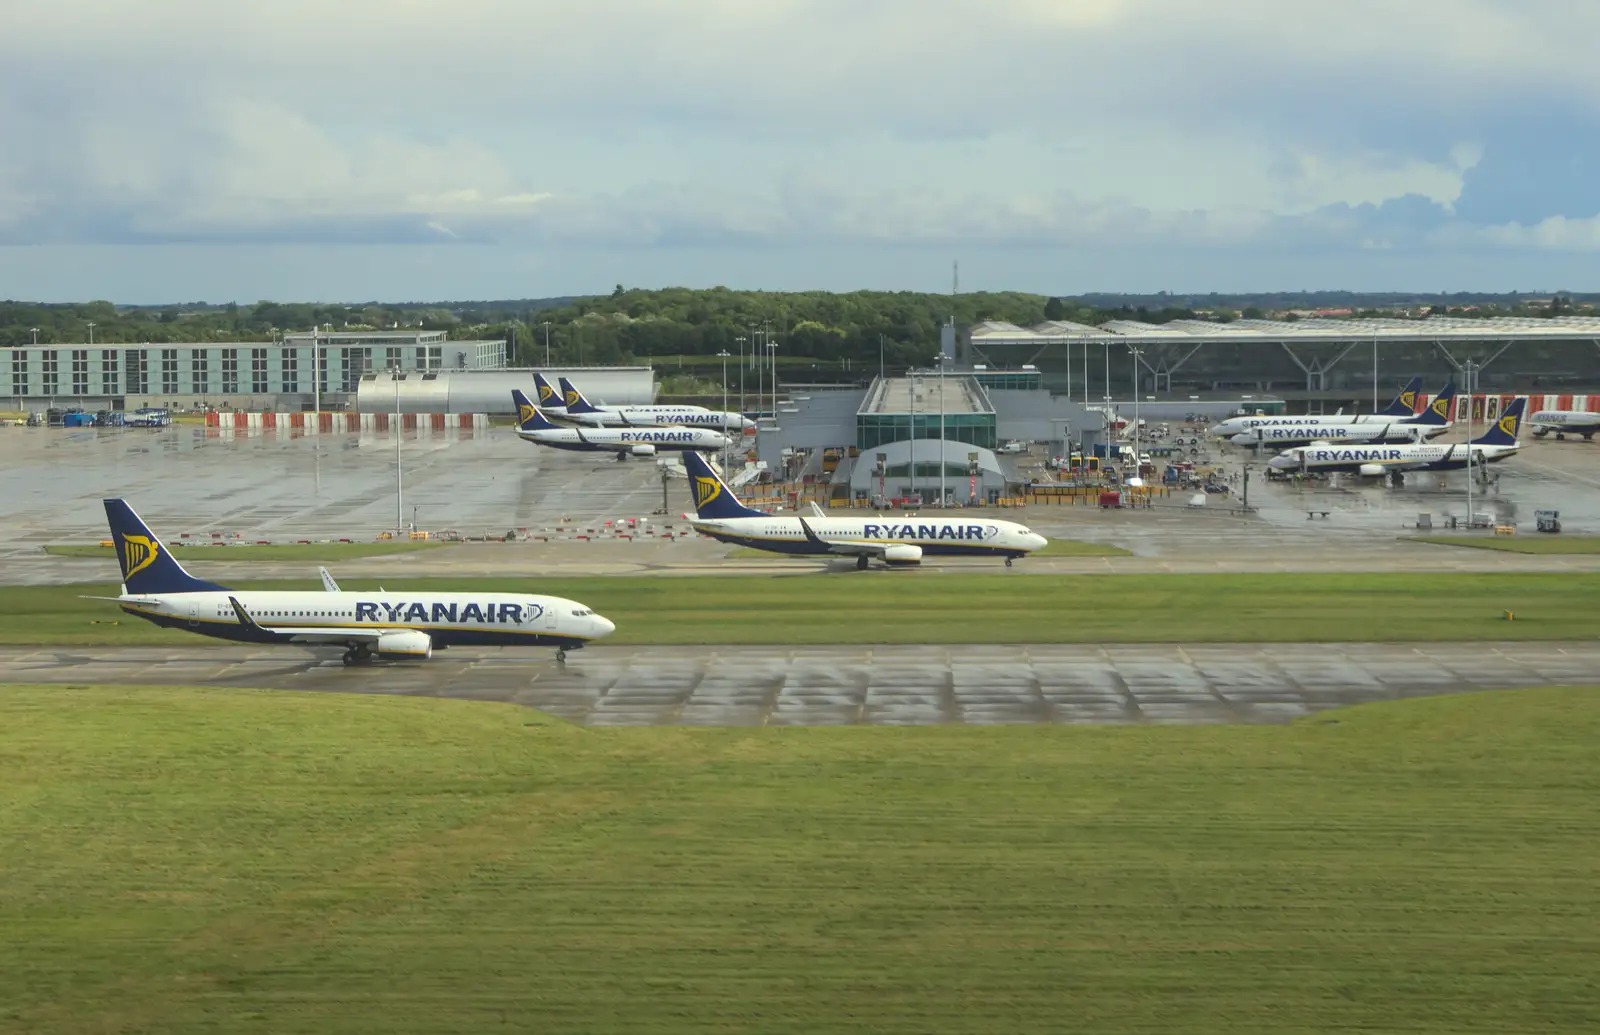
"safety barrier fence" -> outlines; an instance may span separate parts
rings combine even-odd
[[[270,429],[332,434],[365,431],[386,432],[396,424],[405,431],[416,431],[487,428],[490,422],[487,414],[428,413],[408,414],[324,412],[320,413],[298,412],[280,413],[272,412],[219,411],[206,414],[206,426],[226,430]]]

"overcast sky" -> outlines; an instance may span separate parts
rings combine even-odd
[[[504,0],[9,0],[0,37],[0,297],[115,301],[532,297],[659,285],[947,290],[958,258],[963,289],[1016,288],[1048,292],[1334,288],[1427,290],[1596,289],[1600,262],[1600,4],[1563,0]]]

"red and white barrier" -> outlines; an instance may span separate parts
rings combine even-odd
[[[225,411],[207,413],[206,426],[222,429],[287,431],[308,434],[329,434],[362,431],[387,432],[396,422],[396,415],[384,413],[369,413],[355,414],[339,412],[303,413]],[[401,429],[411,431],[438,431],[463,428],[480,429],[489,427],[488,414],[425,413],[398,415]]]
[[[1471,396],[1457,396],[1451,419],[1460,421],[1471,420],[1495,419],[1520,395],[1512,394],[1479,394]],[[1527,396],[1527,415],[1543,410],[1559,410],[1583,412],[1600,412],[1600,394],[1534,394]],[[1424,412],[1436,396],[1419,394],[1415,412]]]

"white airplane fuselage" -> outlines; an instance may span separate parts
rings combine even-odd
[[[1208,433],[1217,437],[1226,438],[1258,428],[1326,427],[1338,426],[1394,424],[1403,426],[1416,423],[1422,415],[1411,416],[1375,414],[1343,415],[1261,415],[1229,418],[1209,428]]]
[[[1269,466],[1277,470],[1296,471],[1352,472],[1374,477],[1396,472],[1458,470],[1467,468],[1469,453],[1473,467],[1499,462],[1513,455],[1521,448],[1517,445],[1491,445],[1459,443],[1450,445],[1426,444],[1369,446],[1363,445],[1318,445],[1287,450],[1269,461]]]
[[[863,517],[805,517],[783,515],[713,519],[695,517],[690,522],[697,531],[724,542],[775,552],[803,555],[849,554],[857,544],[884,548],[887,562],[913,563],[923,555],[1021,557],[1046,545],[1047,539],[1014,522],[983,518],[900,515]],[[916,547],[916,557],[908,550],[896,556],[895,547]]]
[[[740,431],[755,430],[755,422],[736,412],[709,411],[703,408],[683,409],[651,406],[603,408],[594,412],[575,413],[568,410],[551,411],[551,415],[576,423],[594,427],[651,427],[674,426]]]
[[[1586,439],[1592,438],[1595,433],[1600,431],[1600,412],[1546,410],[1534,413],[1528,421],[1529,428],[1536,437],[1545,437],[1553,432],[1558,435],[1573,434],[1581,435]]]
[[[1274,426],[1261,426],[1234,435],[1231,439],[1234,445],[1292,446],[1323,442],[1375,444],[1386,443],[1410,443],[1437,437],[1449,429],[1449,425],[1429,425],[1392,421],[1387,423]]]
[[[685,451],[714,451],[724,449],[729,443],[728,437],[719,431],[677,426],[638,428],[571,428],[517,429],[517,435],[524,440],[559,449],[590,452],[610,452],[628,455],[647,456],[660,452]]]
[[[125,594],[117,599],[122,610],[162,626],[238,642],[288,642],[335,644],[370,643],[375,654],[425,656],[437,647],[506,645],[576,647],[611,634],[614,624],[576,601],[552,596],[496,593],[428,593],[395,591],[339,592],[225,590],[141,595]],[[237,600],[251,621],[243,621],[229,599]]]

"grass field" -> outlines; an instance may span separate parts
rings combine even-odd
[[[858,573],[688,577],[597,577],[562,579],[554,588],[617,622],[613,644],[1212,642],[1539,640],[1593,639],[1593,616],[1600,611],[1600,575],[1559,573],[1348,575],[1292,574],[1240,575],[947,575],[911,570]],[[115,595],[114,584],[8,588],[0,597],[0,644],[141,644],[206,642],[184,632],[158,630],[121,613],[109,602],[80,599],[80,594]],[[397,586],[408,591],[464,592],[472,590],[540,593],[553,587],[518,579],[415,579]],[[238,583],[239,589],[320,589],[314,581]],[[373,589],[378,580],[342,580],[345,589]]]
[[[454,544],[436,541],[413,541],[408,539],[396,541],[351,543],[326,543],[218,546],[169,544],[170,551],[180,560],[263,561],[283,562],[306,561],[332,562],[433,549]],[[112,547],[95,544],[46,545],[43,549],[47,554],[72,557],[103,557],[110,563],[115,563],[115,554]]]
[[[1045,547],[1030,554],[1029,557],[1070,556],[1132,556],[1131,551],[1109,544],[1061,539],[1050,539]],[[737,547],[729,552],[728,557],[748,558],[753,557],[780,558],[784,556],[773,552],[746,547]],[[819,558],[806,558],[814,564]]]
[[[89,1032],[873,1032],[1574,1032],[1600,1031],[1594,960],[1600,956],[1600,691],[1572,689],[1470,695],[1357,708],[1289,727],[697,729],[576,730],[513,707],[408,699],[212,690],[7,687],[0,695],[0,928],[0,1031],[44,1035]]]
[[[1492,550],[1522,554],[1541,554],[1548,555],[1600,553],[1600,536],[1574,536],[1557,534],[1540,536],[1451,537],[1447,536],[1425,537],[1415,537],[1416,541],[1434,544]]]

